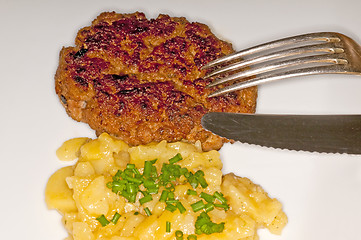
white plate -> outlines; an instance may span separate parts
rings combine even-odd
[[[86,125],[71,120],[61,106],[54,92],[54,76],[61,47],[72,45],[78,29],[89,24],[101,12],[107,10],[126,12],[143,11],[150,17],[155,17],[160,13],[186,17],[190,20],[207,23],[219,37],[231,41],[237,50],[282,37],[317,31],[337,31],[345,33],[361,43],[361,1],[341,1],[305,0],[292,3],[288,1],[219,1],[206,0],[158,1],[68,1],[12,1],[0,0],[0,60],[1,152],[1,180],[0,217],[1,239],[35,239],[39,240],[62,239],[67,235],[60,223],[60,216],[54,211],[48,211],[44,203],[44,188],[48,178],[54,171],[64,165],[56,159],[55,152],[62,142],[72,137],[87,136],[95,137],[93,133]],[[360,239],[361,207],[361,156],[309,153],[277,150],[241,144],[225,145],[221,152],[225,167],[224,172],[234,171],[239,175],[248,177],[265,188],[268,193],[282,202],[290,221],[281,236],[273,236],[266,231],[260,231],[261,240],[278,239],[307,240],[326,239]],[[259,90],[258,113],[361,113],[361,78],[349,76],[324,76],[292,79],[261,86]]]

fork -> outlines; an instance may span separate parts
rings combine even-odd
[[[361,46],[350,38],[340,33],[332,32],[319,32],[295,36],[273,41],[240,51],[217,59],[203,66],[202,69],[212,69],[204,78],[216,77],[214,81],[210,83],[207,87],[212,87],[221,84],[231,82],[232,84],[219,89],[209,95],[208,97],[213,97],[230,92],[246,88],[281,79],[300,76],[319,74],[346,74],[361,75]]]

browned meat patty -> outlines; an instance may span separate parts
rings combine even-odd
[[[160,15],[155,19],[147,19],[143,13],[119,14],[112,12],[101,13],[93,22],[91,26],[83,28],[79,31],[75,41],[75,47],[66,47],[61,50],[59,66],[56,73],[56,92],[69,115],[75,120],[87,123],[99,134],[105,132],[124,140],[131,145],[145,144],[165,140],[169,142],[184,140],[193,143],[200,139],[204,150],[219,149],[227,140],[211,133],[203,129],[200,123],[201,117],[206,113],[211,111],[220,112],[235,112],[254,113],[257,95],[257,88],[251,88],[229,94],[219,97],[207,98],[208,94],[215,89],[204,88],[211,80],[202,79],[206,72],[200,68],[206,63],[219,57],[234,52],[230,44],[218,39],[205,24],[187,22],[185,18],[170,17],[166,15]]]

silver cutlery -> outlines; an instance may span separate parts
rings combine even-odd
[[[263,44],[219,58],[203,66],[203,69],[214,69],[205,76],[205,78],[216,77],[215,81],[207,86],[210,87],[229,82],[233,84],[217,90],[208,96],[212,97],[249,87],[281,79],[299,76],[319,74],[348,74],[361,75],[361,46],[350,38],[342,34],[333,32],[320,32],[295,36],[282,39]]]

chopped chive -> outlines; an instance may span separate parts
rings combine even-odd
[[[148,191],[137,190],[141,193],[142,193],[143,197],[150,195],[148,192]]]
[[[223,197],[223,194],[218,192],[217,190],[214,194],[214,197],[222,203],[222,204],[226,204],[227,203],[227,199]]]
[[[143,174],[145,177],[149,177],[151,176],[152,168],[153,165],[151,161],[145,161],[144,165],[144,169]]]
[[[183,240],[183,232],[179,230],[178,230],[174,232],[176,233],[175,234],[176,240]]]
[[[194,212],[196,212],[204,208],[205,206],[204,202],[201,200],[195,203],[191,204],[191,206]]]
[[[104,214],[95,219],[98,220],[103,227],[104,227],[109,224],[109,222],[104,215]]]
[[[210,218],[206,212],[202,212],[197,218],[195,225],[195,233],[198,234],[202,234],[202,233],[206,234],[210,234],[218,232],[222,232],[224,229],[224,222],[218,224],[213,222],[212,222]]]
[[[136,192],[135,194],[131,194],[128,199],[130,201],[128,202],[135,203],[136,199]]]
[[[212,227],[211,229],[212,225],[210,224],[204,224],[206,225],[202,225],[200,229],[203,233],[207,234],[211,234],[212,232]]]
[[[178,200],[174,199],[169,199],[171,200],[167,200],[166,203],[169,204],[173,204],[179,202]]]
[[[119,169],[116,174],[113,176],[113,180],[115,181],[119,180],[122,173],[121,169],[120,171]]]
[[[139,190],[137,188],[139,187],[134,184],[128,184],[126,185],[127,191],[128,192],[131,194],[133,194],[137,192]]]
[[[229,208],[230,207],[226,204],[214,204],[214,206],[218,208],[223,208],[226,212]]]
[[[148,216],[152,215],[152,214],[148,207],[147,206],[144,210],[147,215]]]
[[[197,195],[197,192],[195,190],[189,189],[187,191],[187,195]]]
[[[173,157],[170,159],[169,158],[169,163],[172,164],[173,164],[183,159],[180,153],[177,154]]]
[[[186,168],[181,168],[180,171],[181,176],[182,175],[186,175],[184,174],[188,173],[188,169]]]
[[[198,186],[199,182],[194,178],[189,181],[189,182],[194,189],[196,189]]]
[[[123,192],[122,191],[120,195],[124,197],[129,201],[130,197],[130,194],[128,192],[124,191]]]
[[[179,200],[176,200],[174,194],[176,182],[183,176],[187,179],[186,180],[194,189],[187,189],[187,195],[198,195],[196,188],[200,185],[203,189],[208,186],[204,173],[201,169],[194,173],[176,163],[182,160],[182,156],[178,153],[173,158],[169,159],[169,163],[164,163],[159,175],[155,164],[157,159],[150,161],[145,161],[142,175],[139,169],[133,164],[128,164],[124,170],[118,170],[113,177],[113,181],[105,184],[113,192],[122,196],[134,204],[140,191],[144,196],[138,200],[141,205],[153,200],[152,195],[159,192],[160,187],[164,188],[158,201],[167,203],[165,209],[172,212],[178,209],[181,214],[188,211]],[[194,212],[204,210],[197,219],[195,226],[195,234],[209,234],[223,231],[224,227],[224,223],[217,224],[212,222],[207,214],[208,212],[213,210],[216,207],[226,210],[230,209],[226,199],[221,192],[216,192],[213,196],[202,191],[199,195],[202,199],[196,203],[190,204]],[[103,215],[98,218],[102,226],[106,226],[109,222]],[[122,215],[115,213],[111,221],[116,224]],[[183,239],[184,237],[182,232],[179,229],[176,233],[176,239]],[[171,233],[171,223],[166,221],[166,231]],[[151,216],[152,214],[149,208],[145,207],[144,211],[147,216]],[[197,235],[193,234],[187,237],[188,240],[193,240],[197,239]],[[134,212],[136,216],[140,212]]]
[[[111,221],[112,223],[116,224],[121,216],[118,212],[116,212],[113,217]]]
[[[161,202],[165,202],[167,200],[169,192],[167,190],[163,190],[160,197],[159,201]]]
[[[144,181],[141,179],[137,178],[128,176],[124,176],[123,178],[128,181],[131,182],[138,184],[140,184]]]
[[[151,195],[148,195],[144,196],[145,197],[139,199],[139,203],[142,205],[145,203],[152,201],[153,199]]]
[[[128,163],[126,167],[128,169],[135,169],[135,164],[130,164]]]
[[[158,177],[158,174],[156,166],[152,166],[151,175],[151,177]]]
[[[208,184],[203,176],[202,177],[198,177],[197,179],[202,188],[206,188],[208,185]]]
[[[204,215],[202,214],[206,212],[202,212],[197,218],[195,225],[196,229],[200,229],[203,225],[205,225],[210,222],[210,219],[208,215]]]
[[[171,204],[167,204],[165,208],[167,210],[171,212],[175,212],[173,211],[177,210],[177,207]]]
[[[202,187],[202,188],[206,188],[208,185],[208,184],[205,179],[204,176],[204,172],[201,170],[199,170],[194,174],[196,178]]]
[[[197,240],[197,236],[193,234],[192,234],[188,236],[187,239],[188,240]]]
[[[121,174],[121,176],[120,174],[121,178],[125,179],[125,177],[129,176],[127,177],[133,176],[133,173],[131,168],[128,168],[124,169],[124,170]]]
[[[194,189],[197,188],[199,183],[194,174],[190,172],[188,172],[185,176],[190,184]]]
[[[153,187],[155,188],[149,188],[147,189],[148,191],[147,190],[148,194],[157,194],[159,190],[159,188],[157,187]]]
[[[212,203],[214,201],[215,197],[211,195],[204,192],[201,192],[200,197],[202,198],[209,203]]]
[[[153,188],[157,187],[157,185],[154,179],[152,178],[148,178],[144,180],[143,179],[143,184],[145,188]]]
[[[186,209],[181,202],[178,201],[176,204],[176,206],[179,210],[181,214],[185,212],[186,210]]]
[[[204,206],[206,207],[204,208],[207,213],[213,210],[214,208],[214,204],[212,203],[208,203]]]
[[[171,232],[171,222],[167,221],[166,222],[166,232]]]
[[[211,232],[213,233],[218,232],[222,232],[224,228],[224,224],[223,222],[219,224],[213,224],[211,227]]]
[[[134,174],[137,176],[135,177],[141,177],[141,175],[138,169],[137,168],[133,168],[135,169],[132,169]]]
[[[168,199],[171,200],[175,199],[174,192],[168,192]]]
[[[203,177],[205,176],[204,172],[201,170],[199,170],[194,174],[196,178]]]

